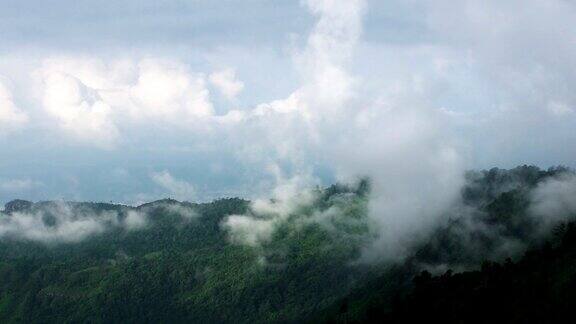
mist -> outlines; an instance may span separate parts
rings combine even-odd
[[[140,229],[146,225],[146,219],[144,215],[134,211],[126,211],[122,218],[119,212],[111,211],[96,212],[89,209],[82,210],[64,202],[47,203],[44,208],[34,211],[13,212],[8,215],[1,215],[0,224],[0,238],[22,239],[44,243],[72,243],[79,242],[94,235],[102,233],[112,228],[123,228],[127,230],[133,230]]]
[[[382,40],[373,36],[399,22],[394,21],[373,25],[384,9],[412,12],[413,8],[396,2],[384,5],[369,1],[310,0],[301,2],[299,9],[309,24],[283,41],[280,53],[257,46],[253,52],[235,48],[199,48],[200,56],[213,58],[199,65],[162,51],[136,50],[125,55],[103,52],[77,54],[74,50],[27,55],[25,65],[18,65],[21,60],[9,57],[1,67],[0,116],[4,141],[16,143],[26,137],[26,130],[34,130],[38,142],[16,150],[24,157],[37,146],[67,153],[63,159],[47,155],[65,166],[67,158],[103,175],[114,172],[115,181],[98,183],[102,187],[131,187],[113,200],[137,204],[164,196],[185,200],[204,200],[208,191],[227,195],[238,194],[253,201],[253,214],[231,215],[222,225],[236,243],[244,240],[251,246],[270,239],[276,227],[315,199],[314,187],[336,182],[352,185],[365,177],[372,183],[366,210],[371,237],[377,237],[364,249],[362,261],[371,262],[404,259],[412,247],[442,225],[458,207],[461,191],[466,184],[465,171],[487,165],[512,165],[516,163],[572,163],[573,153],[554,144],[573,138],[573,96],[560,85],[572,83],[572,74],[561,66],[571,66],[574,49],[560,27],[549,30],[542,27],[538,14],[567,28],[573,15],[572,5],[557,1],[545,6],[530,0],[523,11],[512,13],[511,6],[473,1],[417,4],[423,14],[412,17],[423,36],[407,38],[399,44],[385,32]],[[57,197],[60,186],[75,200],[89,199],[80,183],[88,181],[65,168],[58,168],[58,184],[28,175],[29,171],[0,179],[3,196],[55,191],[49,198]],[[113,160],[104,167],[109,168],[128,155],[138,167],[137,172],[125,166],[105,170],[85,152]],[[254,57],[279,68],[266,70],[251,63],[228,59],[226,50],[240,58]],[[557,205],[537,202],[548,191],[537,192],[532,215],[546,214]],[[255,89],[259,75],[265,72],[277,80],[278,88]],[[491,12],[509,12],[514,19],[497,19],[499,33],[483,28],[491,24]],[[101,231],[99,222],[81,224],[89,233]],[[549,47],[559,49],[558,61],[549,60]],[[14,159],[5,159],[2,164],[17,170]],[[542,42],[550,46],[534,46]]]
[[[310,198],[306,192],[315,182],[306,161],[302,159],[302,151],[316,151],[318,156],[334,170],[338,181],[349,183],[364,177],[369,178],[372,185],[369,201],[369,220],[373,233],[379,237],[372,245],[366,248],[363,258],[367,261],[386,259],[397,260],[405,257],[410,241],[419,236],[424,237],[442,218],[443,214],[456,199],[463,182],[465,162],[449,133],[445,131],[447,122],[444,116],[424,101],[418,91],[403,89],[384,95],[365,97],[359,78],[349,72],[355,50],[362,33],[362,21],[367,4],[363,0],[335,4],[324,1],[307,1],[307,5],[318,21],[308,37],[304,48],[297,52],[295,60],[302,72],[303,85],[286,99],[260,109],[277,111],[284,106],[285,114],[296,115],[287,123],[270,125],[282,146],[280,161],[289,161],[294,167],[291,175],[276,180],[276,188],[269,197],[274,200],[275,216],[266,220],[237,216],[230,217],[224,227],[232,230],[232,237],[236,238],[235,230],[245,235],[249,228],[254,232],[248,241],[253,244],[256,240],[271,236],[273,223],[282,221]],[[252,205],[257,214],[265,205],[260,198]]]
[[[0,322],[148,322],[257,323],[470,322],[563,322],[562,315],[573,319],[576,255],[576,94],[575,2],[563,0],[510,0],[505,2],[474,0],[352,0],[242,1],[120,0],[107,4],[92,0],[26,1],[0,1],[0,176],[0,262]]]
[[[187,223],[199,217],[197,212],[189,206],[173,200],[162,200],[150,204],[146,204],[136,207],[88,203],[79,203],[59,201],[34,203],[23,201],[14,201],[8,204],[6,209],[0,212],[0,239],[4,239],[30,241],[50,245],[56,245],[66,243],[78,243],[100,235],[114,231],[131,232],[146,230],[155,224],[150,215],[159,210],[177,219],[173,226]]]
[[[568,172],[560,175],[558,177],[552,178],[541,184],[532,192],[531,196],[530,215],[536,219],[541,227],[542,232],[549,231],[551,227],[562,222],[566,222],[573,219],[576,215],[576,203],[574,199],[576,196],[576,175],[572,172]]]

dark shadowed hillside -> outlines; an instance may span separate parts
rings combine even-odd
[[[425,321],[448,323],[524,323],[573,322],[570,310],[574,306],[573,289],[576,278],[576,235],[575,210],[562,221],[546,226],[542,219],[530,215],[535,192],[545,184],[574,173],[564,168],[556,168],[543,171],[537,168],[524,166],[510,170],[493,169],[489,171],[469,173],[467,185],[463,190],[461,212],[465,211],[466,216],[452,215],[447,223],[439,227],[429,239],[416,247],[412,256],[389,272],[368,282],[320,314],[314,321],[346,323],[417,323]]]

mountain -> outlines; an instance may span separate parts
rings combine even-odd
[[[390,291],[384,291],[374,286],[366,286],[337,302],[329,314],[321,318],[321,322],[334,323],[419,323],[425,321],[445,323],[573,323],[575,319],[574,308],[576,297],[576,222],[570,222],[557,227],[555,235],[545,244],[537,248],[530,249],[521,259],[515,262],[509,259],[503,262],[483,262],[478,270],[456,273],[451,270],[436,276],[427,271],[423,271],[414,277],[409,287],[404,291],[395,291],[392,296],[387,295]],[[380,278],[375,282],[385,282],[390,280],[389,276]],[[354,305],[354,311],[350,311],[350,304]]]
[[[462,191],[462,208],[446,224],[438,227],[429,238],[416,246],[412,255],[389,271],[354,289],[350,294],[319,313],[313,322],[338,323],[416,323],[426,321],[449,323],[524,323],[574,322],[570,309],[574,307],[573,290],[576,278],[576,208],[569,209],[570,214],[550,226],[533,215],[534,198],[541,189],[562,181],[566,175],[574,183],[574,172],[562,167],[544,171],[535,167],[523,166],[511,170],[493,169],[486,171],[469,173],[467,184]],[[575,201],[574,190],[566,190],[569,196],[562,198]],[[557,196],[563,192],[552,192]],[[560,198],[561,205],[567,203]]]
[[[570,216],[559,218],[549,226],[534,214],[535,196],[574,174],[566,168],[539,169],[530,165],[508,170],[497,169],[469,172],[460,198],[428,235],[410,245],[403,259],[370,264],[361,260],[363,253],[374,240],[369,214],[370,183],[364,180],[353,186],[335,185],[302,193],[289,202],[254,201],[230,198],[199,204],[166,199],[135,207],[123,205],[82,202],[29,202],[18,200],[8,203],[0,214],[0,323],[23,323],[89,322],[94,323],[199,322],[203,323],[364,322],[387,320],[393,322],[414,322],[422,316],[449,322],[482,322],[503,309],[510,311],[502,319],[509,322],[525,320],[534,314],[551,320],[550,312],[566,311],[570,305],[574,257],[575,227]],[[549,307],[538,311],[535,305],[544,299]],[[545,191],[556,198],[562,192]],[[484,317],[473,314],[481,311]]]
[[[273,322],[301,320],[347,293],[362,274],[360,269],[346,265],[359,253],[359,246],[314,224],[300,224],[297,238],[287,222],[270,243],[255,247],[231,243],[222,223],[227,216],[246,214],[250,202],[241,199],[231,198],[202,204],[163,200],[136,207],[109,204],[64,202],[9,203],[0,217],[0,228],[4,227],[0,242],[0,322],[93,322],[100,323],[123,322]],[[339,186],[335,186],[319,192],[315,210],[326,210],[345,199],[363,201],[363,192]],[[134,228],[128,220],[135,215],[146,218],[146,224]]]

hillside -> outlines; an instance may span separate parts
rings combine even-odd
[[[570,208],[571,214],[554,223],[547,224],[546,220],[531,217],[534,194],[542,185],[566,174],[573,175],[572,171],[561,168],[544,171],[525,166],[509,170],[494,169],[487,171],[470,173],[468,183],[461,195],[465,206],[474,208],[464,217],[451,217],[448,223],[439,227],[430,238],[414,249],[414,254],[389,272],[371,280],[321,313],[313,321],[335,323],[415,323],[426,321],[449,323],[484,323],[571,322],[570,309],[574,306],[572,288],[576,279],[576,245],[576,210]],[[574,197],[570,195],[566,198],[573,201]]]
[[[478,270],[456,273],[449,269],[444,274],[433,276],[429,271],[423,271],[413,278],[410,288],[403,291],[396,291],[393,296],[384,296],[382,291],[366,286],[337,303],[338,310],[334,310],[330,316],[322,318],[326,322],[369,323],[416,323],[424,321],[451,323],[574,323],[574,307],[576,280],[576,222],[571,222],[558,227],[554,237],[540,247],[529,250],[521,259],[515,262],[509,259],[503,262],[484,262]],[[352,303],[356,308],[353,313],[348,310]],[[380,282],[391,278],[379,278]]]
[[[315,189],[301,196],[289,207],[273,201],[266,206],[269,213],[283,213],[277,222],[269,223],[270,216],[257,210],[254,203],[234,197],[201,204],[163,200],[136,207],[97,203],[12,201],[0,215],[0,323],[33,322],[37,323],[86,322],[101,323],[126,322],[359,322],[387,320],[412,323],[421,316],[455,322],[494,319],[496,313],[509,312],[501,319],[520,321],[535,312],[543,318],[568,307],[574,267],[574,226],[565,217],[548,227],[532,215],[534,193],[549,183],[574,174],[565,168],[542,169],[524,166],[509,170],[469,171],[460,199],[430,234],[407,249],[408,253],[402,260],[377,263],[360,262],[363,251],[373,239],[368,212],[370,189],[368,180],[354,186],[335,185],[324,189]],[[237,224],[229,222],[234,215],[251,215],[251,223],[241,223],[246,218],[236,217]],[[544,299],[551,307],[538,310],[532,306]],[[484,317],[474,316],[482,308]]]
[[[276,234],[273,241],[266,245],[254,247],[230,243],[221,223],[226,215],[246,213],[249,202],[239,199],[222,199],[206,204],[193,204],[167,200],[150,203],[136,208],[111,204],[43,202],[34,204],[18,202],[9,204],[7,214],[0,216],[0,226],[8,227],[10,217],[39,217],[48,229],[42,236],[30,229],[27,235],[9,231],[0,242],[0,322],[183,322],[266,322],[291,321],[304,318],[347,292],[361,273],[360,269],[346,266],[360,250],[352,237],[345,239],[339,234],[332,233],[314,224],[301,226],[295,233],[287,222]],[[58,213],[70,213],[71,217],[106,219],[110,227],[105,232],[96,231],[85,238],[74,238],[75,230],[62,237],[59,233],[65,226]],[[315,202],[316,208],[327,209],[344,197],[350,202],[364,199],[353,190],[342,187],[333,187],[324,191]],[[145,214],[149,222],[141,228],[133,229],[126,225],[133,212]]]

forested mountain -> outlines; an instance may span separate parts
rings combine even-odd
[[[21,201],[10,203],[0,221],[5,233],[0,243],[0,322],[184,322],[276,322],[303,319],[345,294],[361,276],[361,269],[346,265],[359,253],[359,245],[352,236],[344,238],[345,230],[336,235],[314,224],[300,226],[297,232],[290,228],[295,225],[285,222],[270,243],[256,247],[230,243],[226,231],[222,229],[222,221],[227,215],[247,213],[248,201],[232,198],[205,204],[182,203],[171,200],[158,201],[135,208],[109,204],[44,202],[32,204]],[[364,192],[339,186],[334,186],[320,192],[314,204],[317,210],[327,209],[345,199],[347,205],[363,205]],[[89,229],[69,220],[76,217],[105,220],[106,231],[95,231],[80,240],[76,232]],[[131,229],[127,221],[134,212],[145,216],[149,222],[141,228]],[[41,219],[46,229],[9,220],[14,217]],[[363,213],[351,208],[347,218],[364,217]],[[23,233],[10,229],[21,225]],[[69,213],[69,218],[60,217],[57,213]],[[66,226],[78,227],[66,233]]]
[[[328,322],[340,322],[345,321],[349,323],[419,323],[426,321],[445,323],[575,323],[574,309],[576,294],[576,223],[572,222],[559,227],[555,237],[542,246],[529,250],[519,261],[514,262],[509,259],[501,263],[483,262],[479,270],[456,273],[450,270],[440,275],[432,276],[430,272],[424,271],[413,279],[413,287],[407,295],[395,294],[392,303],[366,299],[362,295],[354,302],[362,305],[362,311],[352,315],[343,311],[329,318]],[[348,300],[339,303],[341,310],[346,310]],[[368,287],[365,291],[375,292]]]
[[[336,323],[419,323],[425,321],[448,323],[528,323],[575,322],[569,310],[574,307],[573,289],[576,279],[576,205],[567,202],[576,200],[573,171],[563,168],[552,168],[546,171],[533,167],[522,166],[511,170],[492,169],[488,171],[469,172],[467,184],[462,192],[462,205],[446,224],[438,227],[430,237],[415,248],[412,255],[389,271],[361,286],[316,317],[314,321]],[[552,210],[552,214],[536,218],[534,205],[543,188],[553,187],[561,182],[563,190],[551,190],[546,194],[555,196],[550,200],[560,205],[571,204]],[[573,188],[565,188],[566,178]]]
[[[565,315],[571,304],[576,262],[574,256],[575,228],[570,215],[556,215],[567,210],[550,207],[549,199],[565,193],[547,189],[572,179],[573,172],[564,168],[541,169],[524,166],[509,170],[469,171],[460,198],[427,237],[407,248],[408,254],[400,260],[376,263],[361,262],[362,253],[376,235],[371,229],[369,210],[370,184],[364,180],[353,186],[335,185],[298,196],[299,201],[288,206],[272,201],[262,209],[247,200],[232,198],[198,204],[165,199],[136,207],[97,203],[12,201],[0,215],[0,322],[88,322],[99,323],[122,322],[363,322],[370,321],[413,322],[423,318],[451,322],[523,321],[531,316],[552,320],[551,314]],[[541,218],[542,205],[557,216]],[[271,218],[271,213],[281,213],[282,217]]]

